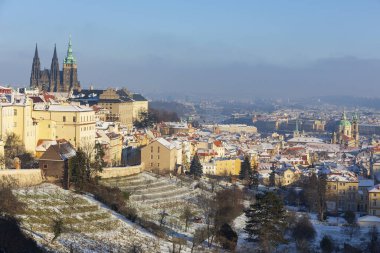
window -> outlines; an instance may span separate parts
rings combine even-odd
[[[160,147],[158,147],[157,151],[158,149],[158,153],[160,153]]]
[[[158,154],[157,159],[160,159],[160,156]]]
[[[17,116],[17,109],[14,109],[14,116]]]
[[[43,167],[45,169],[48,167],[47,164],[44,164]]]
[[[76,122],[76,116],[73,116],[73,122]]]
[[[151,146],[151,151],[153,154],[153,146]]]
[[[153,163],[151,163],[151,167],[153,167]]]
[[[153,159],[153,155],[151,155],[151,161]]]
[[[66,116],[63,116],[63,122],[66,122]]]
[[[160,163],[159,164],[158,162],[157,167],[160,167]]]

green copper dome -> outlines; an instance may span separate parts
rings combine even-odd
[[[76,60],[73,55],[72,50],[71,35],[69,38],[69,42],[68,46],[67,55],[65,59],[64,60],[64,64],[76,64]]]
[[[342,117],[339,123],[339,126],[351,126],[351,125],[350,121],[347,120],[345,112],[343,112]]]
[[[351,126],[351,123],[347,120],[342,120],[339,122],[339,126]]]

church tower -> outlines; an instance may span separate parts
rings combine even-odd
[[[60,90],[60,72],[58,59],[56,50],[56,46],[55,44],[54,51],[54,52],[51,64],[50,75],[49,91],[51,92],[55,92]]]
[[[359,121],[358,116],[356,112],[353,116],[352,121],[352,136],[354,140],[356,148],[357,147],[359,146],[359,126],[358,119]]]
[[[70,36],[66,58],[64,59],[63,68],[63,72],[62,85],[60,90],[57,91],[62,91],[67,92],[71,90],[79,89],[80,85],[77,78],[77,69],[76,60],[73,55],[72,49],[71,36]]]
[[[33,88],[39,88],[40,82],[40,77],[41,75],[40,70],[41,72],[40,65],[40,60],[39,60],[37,44],[36,44],[34,57],[33,59],[31,75],[30,80],[30,87]]]
[[[295,131],[293,133],[293,138],[296,137],[300,137],[301,136],[299,131],[298,124],[298,118],[296,121]]]

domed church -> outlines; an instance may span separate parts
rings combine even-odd
[[[358,147],[359,145],[359,130],[358,115],[355,113],[352,118],[352,122],[348,121],[345,112],[343,112],[341,119],[339,122],[337,129],[338,130],[333,133],[332,142],[333,143],[342,145],[346,147]]]

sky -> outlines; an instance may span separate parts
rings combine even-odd
[[[78,65],[78,78],[84,88],[91,84],[97,88],[122,87],[154,97],[158,94],[171,95],[181,95],[214,96],[227,98],[250,97],[295,97],[332,95],[379,96],[380,90],[380,0],[185,0],[141,0],[135,1],[59,0],[20,1],[0,0],[0,85],[28,86],[35,44],[38,44],[41,66],[49,68],[55,43],[61,67],[67,49],[68,37],[72,35],[73,49]]]

